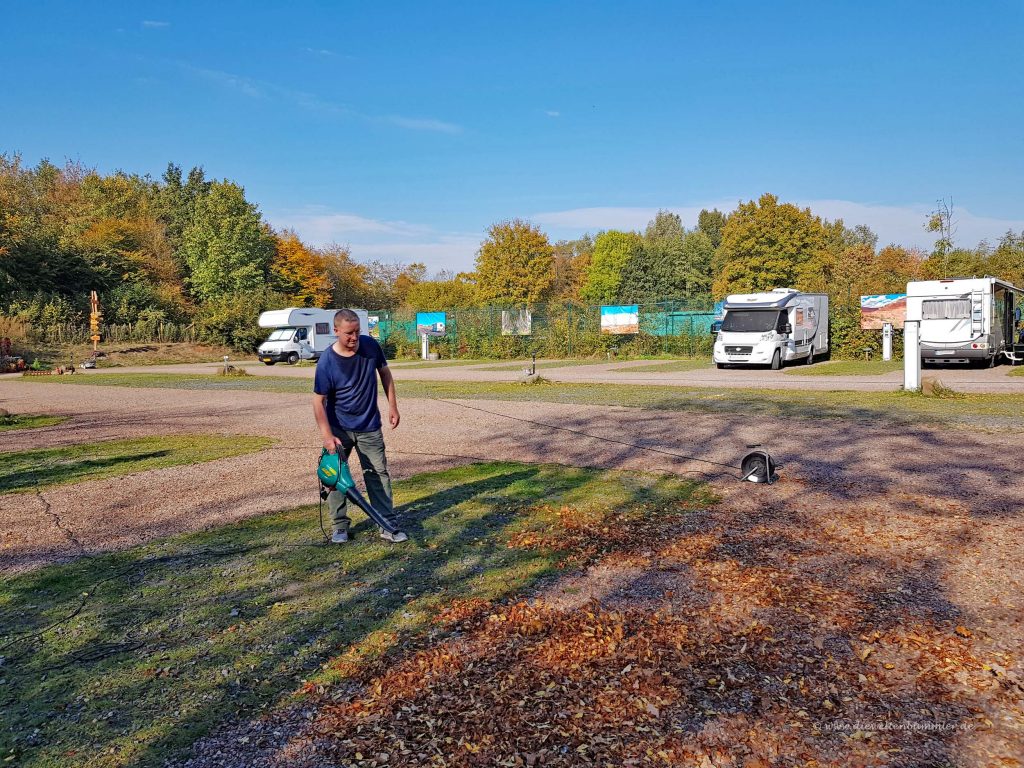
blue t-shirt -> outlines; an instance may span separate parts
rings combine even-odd
[[[319,358],[315,372],[314,393],[326,396],[326,412],[332,429],[365,432],[381,429],[381,419],[377,404],[377,371],[388,364],[378,341],[368,336],[360,335],[357,352],[352,357],[342,357],[330,346]]]

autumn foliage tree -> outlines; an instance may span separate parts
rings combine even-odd
[[[543,300],[554,282],[553,251],[547,237],[538,227],[520,219],[514,219],[492,225],[479,250],[476,261],[476,279],[478,300],[482,303],[515,306],[531,306]]]
[[[300,306],[317,307],[326,307],[330,302],[332,293],[326,257],[304,245],[293,230],[285,230],[277,236],[274,258],[271,264],[271,271],[279,290],[287,296],[290,301]]]
[[[813,283],[829,258],[826,229],[822,221],[807,208],[801,209],[791,204],[780,204],[776,195],[764,194],[758,200],[741,203],[722,228],[722,241],[715,254],[714,267],[717,273],[713,286],[713,294],[719,298],[731,293],[748,293],[785,286],[801,288],[807,283]]]

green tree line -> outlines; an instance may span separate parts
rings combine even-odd
[[[923,226],[939,236],[930,253],[890,243],[879,248],[878,238],[868,227],[827,220],[767,193],[730,211],[703,210],[689,229],[675,212],[661,210],[643,231],[604,230],[575,240],[552,242],[538,226],[518,218],[494,223],[481,241],[474,272],[427,274],[424,265],[355,261],[346,246],[312,247],[290,230],[274,231],[237,182],[207,178],[202,168],[183,169],[171,163],[160,179],[120,172],[104,176],[75,162],[59,167],[46,160],[27,168],[18,156],[0,155],[0,313],[36,325],[85,322],[90,289],[99,293],[106,323],[189,324],[205,339],[249,349],[261,336],[255,318],[263,309],[287,306],[357,306],[375,310],[443,310],[485,307],[531,307],[543,303],[599,304],[674,301],[702,308],[727,295],[785,286],[829,294],[833,307],[854,309],[862,294],[902,292],[909,280],[991,274],[1024,286],[1024,233],[1007,232],[997,243],[964,248],[953,243],[953,210],[944,200]]]
[[[35,325],[81,324],[86,320],[90,290],[98,291],[106,323],[158,326],[165,323],[194,325],[201,339],[248,349],[262,335],[255,318],[265,309],[292,305],[398,307],[408,287],[424,278],[423,266],[355,262],[347,246],[312,247],[302,242],[295,232],[273,230],[237,182],[208,179],[201,167],[185,172],[171,163],[160,180],[119,172],[105,176],[73,162],[61,167],[44,160],[34,167],[25,167],[18,156],[0,155],[0,314]]]

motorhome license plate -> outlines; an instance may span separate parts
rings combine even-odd
[[[951,355],[955,354],[955,350],[940,350],[935,353],[937,356],[942,355]]]

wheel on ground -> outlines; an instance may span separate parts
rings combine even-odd
[[[814,350],[813,345],[809,348],[808,354],[806,360],[806,364],[809,365],[813,364],[814,360]]]
[[[299,361],[299,357],[297,353],[293,352],[288,355],[287,360],[288,365],[295,365]]]
[[[986,368],[993,368],[997,366],[998,362],[999,354],[994,354],[988,359]]]
[[[727,367],[725,363],[716,363],[716,367],[720,370],[724,369]]]
[[[782,366],[780,350],[777,349],[774,354],[771,364],[771,370],[780,370]]]

